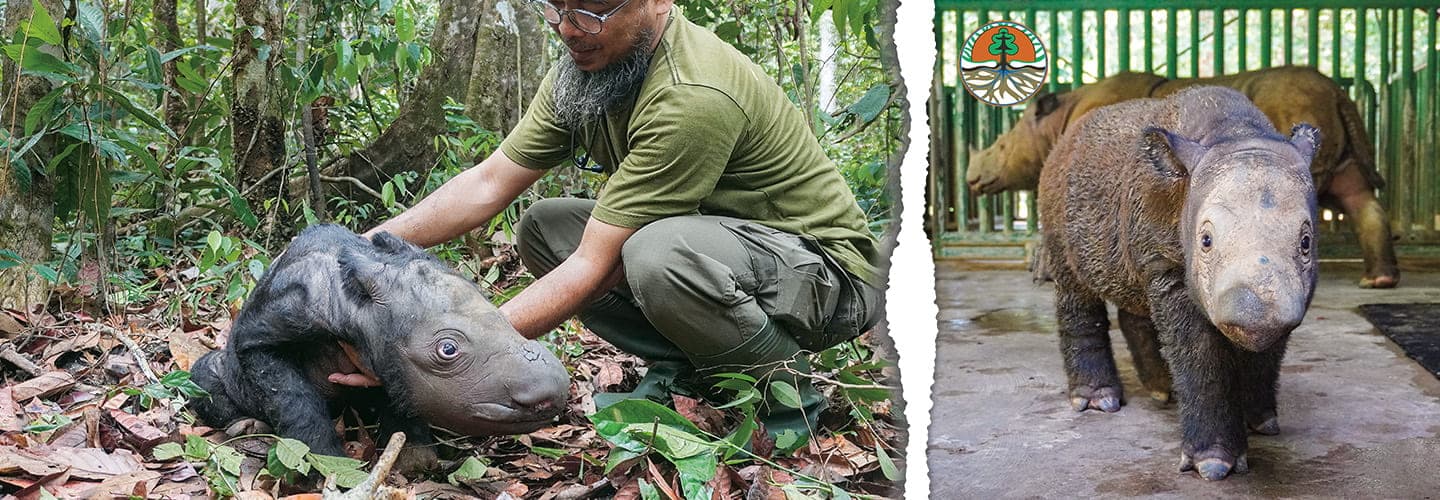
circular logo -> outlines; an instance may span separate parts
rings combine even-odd
[[[962,82],[967,91],[980,101],[997,106],[1011,106],[1032,97],[1044,83],[1048,70],[1048,57],[1043,45],[1037,36],[1025,26],[1011,21],[995,21],[982,26],[970,35],[961,49],[959,62]]]

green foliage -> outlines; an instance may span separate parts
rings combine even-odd
[[[264,473],[283,481],[293,483],[313,471],[327,478],[334,478],[336,485],[343,488],[353,488],[368,477],[362,469],[364,462],[346,457],[327,456],[311,453],[309,447],[298,440],[268,436],[276,441],[268,451]],[[180,459],[201,464],[200,472],[217,496],[234,496],[240,473],[240,466],[244,455],[227,444],[236,439],[248,438],[253,436],[242,436],[216,445],[196,435],[185,435],[185,443],[163,443],[151,450],[155,460],[163,461]]]
[[[182,406],[184,401],[191,398],[208,397],[209,393],[192,381],[190,372],[181,370],[174,370],[162,377],[159,381],[150,383],[141,388],[127,387],[120,389],[125,394],[131,396],[138,396],[139,405],[144,409],[151,409],[157,401],[167,400],[177,402],[176,406]]]

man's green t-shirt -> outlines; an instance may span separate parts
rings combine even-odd
[[[554,118],[552,84],[557,71],[552,70],[540,86],[524,118],[500,145],[504,155],[527,168],[547,169],[573,158],[572,147],[581,147],[611,175],[603,187],[592,216],[602,222],[633,229],[665,217],[700,214],[740,218],[814,239],[849,272],[877,287],[884,287],[877,269],[878,246],[849,187],[808,129],[801,112],[763,70],[727,43],[676,13],[651,59],[649,70],[632,106],[572,131],[558,124]]]

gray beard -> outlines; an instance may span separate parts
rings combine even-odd
[[[638,90],[647,75],[649,63],[653,52],[650,48],[655,36],[654,30],[646,29],[640,32],[630,53],[604,68],[594,72],[586,72],[578,68],[572,58],[563,55],[557,63],[558,71],[553,87],[553,97],[555,117],[560,125],[571,130],[578,130],[581,126],[598,119],[622,105]]]

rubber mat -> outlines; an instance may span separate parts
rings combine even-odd
[[[1440,378],[1440,304],[1430,303],[1420,304],[1367,304],[1359,306],[1362,314],[1386,336],[1403,349],[1405,353],[1433,374]]]

